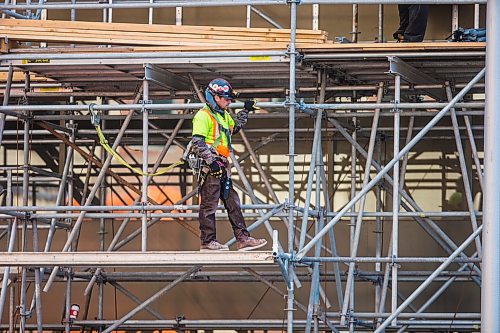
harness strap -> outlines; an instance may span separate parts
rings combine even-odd
[[[231,140],[231,136],[232,126],[230,126],[230,129],[225,128],[223,124],[220,123],[215,114],[214,115],[210,108],[204,108],[203,110],[209,115],[213,123],[215,123],[219,126],[215,126],[214,134],[214,138],[216,136],[216,132],[219,132],[219,135],[215,139],[212,145],[216,150],[222,141],[222,132],[225,134],[228,142],[228,153],[233,150],[232,149]],[[228,122],[227,118],[227,114],[225,111],[224,116],[224,117],[227,123]]]
[[[161,169],[154,173],[144,173],[143,171],[132,166],[127,162],[114,150],[112,148],[109,144],[102,131],[99,124],[95,126],[99,138],[99,142],[102,147],[111,155],[117,159],[120,163],[132,171],[142,176],[156,176],[164,174],[174,168],[185,163],[181,160],[176,162],[165,168]]]

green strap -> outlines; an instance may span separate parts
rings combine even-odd
[[[132,171],[142,176],[155,176],[164,174],[175,167],[180,165],[185,162],[181,160],[172,164],[169,166],[158,171],[154,173],[144,173],[143,171],[132,166],[122,158],[122,156],[118,154],[115,150],[113,150],[111,146],[109,146],[108,142],[104,136],[100,127],[100,125],[95,126],[99,138],[99,142],[102,147],[111,155],[117,159],[120,163]]]

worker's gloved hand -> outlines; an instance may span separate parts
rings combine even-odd
[[[217,178],[219,178],[224,177],[222,176],[226,174],[226,171],[224,163],[218,160],[214,160],[209,166],[211,175]]]
[[[253,111],[259,110],[260,108],[256,106],[257,101],[254,99],[250,100],[248,100],[244,102],[244,109],[250,112]]]

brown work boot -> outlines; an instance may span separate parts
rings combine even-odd
[[[229,249],[227,245],[220,244],[218,241],[214,240],[209,243],[210,244],[201,245],[200,250],[201,251],[228,251]]]
[[[240,251],[248,251],[257,249],[262,247],[266,245],[267,243],[268,242],[264,239],[256,239],[252,237],[248,237],[247,239],[241,240],[237,242],[237,250]]]

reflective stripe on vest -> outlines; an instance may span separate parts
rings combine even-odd
[[[224,145],[222,137],[223,135],[220,130],[219,123],[215,118],[211,111],[207,108],[201,109],[206,112],[209,116],[212,122],[213,133],[212,134],[213,144],[211,144],[216,150],[219,154],[227,158],[230,154],[230,150],[229,147]],[[230,125],[229,124],[231,134],[234,126]],[[225,112],[224,118],[228,124],[227,117]],[[230,137],[226,137],[228,144],[230,141]]]

